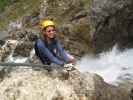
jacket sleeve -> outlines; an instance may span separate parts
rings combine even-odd
[[[37,41],[38,52],[41,52],[43,54],[41,55],[43,58],[44,54],[47,58],[48,57],[49,60],[54,63],[59,65],[63,65],[64,63],[64,62],[55,57],[48,49],[45,44],[46,43],[42,43],[44,42],[40,39],[38,40]]]
[[[64,61],[67,63],[71,60],[70,59],[68,55],[71,55],[67,53],[61,45],[59,41],[57,41],[57,47]]]

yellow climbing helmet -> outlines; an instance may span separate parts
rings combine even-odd
[[[55,23],[51,20],[43,20],[41,23],[41,28],[44,29],[49,26],[54,26],[55,28]]]

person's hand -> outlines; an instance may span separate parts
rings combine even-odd
[[[69,63],[72,63],[74,66],[76,63],[76,61],[74,57],[73,59],[71,59]]]
[[[73,55],[67,54],[68,58],[69,58],[69,62],[67,63],[70,63],[75,64],[76,62],[76,61]]]

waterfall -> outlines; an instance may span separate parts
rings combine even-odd
[[[117,45],[116,47],[115,45],[111,51],[101,53],[98,57],[93,57],[89,55],[85,55],[85,56],[81,58],[81,60],[77,62],[77,66],[81,66],[78,69],[82,72],[89,72],[96,73],[103,77],[105,81],[111,83],[115,84],[120,81],[123,80],[133,80],[133,60],[132,62],[133,56],[133,49],[128,49],[124,51],[122,51],[122,52],[117,49]]]

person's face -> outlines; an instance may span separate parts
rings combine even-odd
[[[54,27],[50,26],[48,26],[45,31],[44,33],[47,38],[51,39],[55,38],[56,34],[56,31]]]

